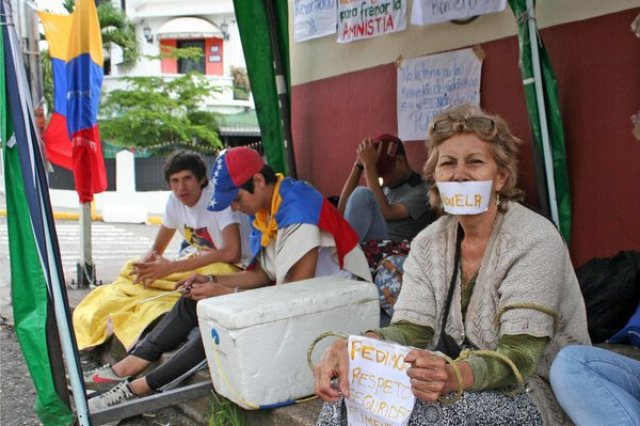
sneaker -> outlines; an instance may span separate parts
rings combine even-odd
[[[129,379],[123,380],[110,390],[102,394],[89,399],[88,402],[88,407],[91,414],[98,410],[102,410],[125,401],[137,398],[137,396],[132,393],[129,387]],[[118,424],[116,422],[109,424]]]
[[[109,389],[123,380],[130,377],[120,377],[112,369],[110,364],[107,364],[95,369],[84,375],[84,381],[88,388],[99,390],[105,390]]]

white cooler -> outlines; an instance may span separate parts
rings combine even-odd
[[[313,374],[307,363],[307,348],[316,337],[325,331],[339,331],[349,334],[359,334],[368,329],[378,328],[380,311],[378,292],[375,284],[332,277],[323,277],[298,282],[267,287],[204,300],[198,303],[197,308],[200,329],[214,387],[217,393],[248,409],[269,408],[291,404],[297,399],[314,394]],[[324,351],[335,339],[327,338],[318,343],[313,353],[313,362],[317,362]]]

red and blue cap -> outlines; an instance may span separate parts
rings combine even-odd
[[[386,173],[393,169],[396,157],[401,156],[406,158],[404,147],[402,141],[396,136],[389,134],[382,134],[374,139],[374,144],[382,144],[382,150],[376,166],[379,174],[381,175]]]
[[[240,186],[249,181],[255,174],[260,172],[266,163],[257,151],[246,147],[236,147],[222,151],[216,160],[211,171],[210,182],[213,189],[212,197],[208,206],[208,210],[215,211],[221,211],[230,206],[237,196]]]

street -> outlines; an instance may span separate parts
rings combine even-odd
[[[3,426],[36,425],[41,424],[34,412],[35,393],[18,344],[13,326],[13,319],[10,295],[10,271],[7,226],[7,217],[0,217],[0,407],[0,422]],[[106,284],[110,282],[116,277],[125,261],[145,253],[150,248],[159,225],[129,224],[120,224],[93,222],[92,227],[93,260],[96,265],[96,279]],[[80,250],[78,221],[56,221],[56,225],[65,279],[68,285],[76,277],[76,265]],[[67,292],[71,306],[78,302],[89,290],[75,290],[68,288]],[[176,236],[167,251],[168,257],[173,257],[179,247],[180,241]],[[122,424],[146,424],[143,421]],[[164,418],[172,416],[170,412]]]
[[[96,279],[105,283],[111,282],[117,275],[125,260],[144,254],[150,247],[158,229],[158,225],[128,224],[118,224],[98,222],[92,222],[92,253],[93,261],[96,265]],[[80,256],[79,225],[77,221],[56,221],[56,230],[60,246],[62,263],[65,279],[68,285],[76,278],[76,264]],[[9,275],[8,238],[6,224],[6,218],[0,218],[0,284],[9,283]],[[169,247],[168,254],[175,253],[175,248]],[[176,242],[176,249],[180,242]]]

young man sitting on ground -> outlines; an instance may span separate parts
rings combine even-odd
[[[173,290],[176,283],[198,270],[220,274],[233,273],[239,270],[234,264],[247,263],[250,257],[249,237],[250,229],[247,216],[228,209],[218,212],[212,212],[207,209],[213,188],[208,183],[206,165],[197,153],[181,150],[173,153],[167,160],[164,170],[165,179],[171,190],[166,206],[162,224],[149,253],[141,261],[128,263],[114,283],[94,289],[74,310],[73,322],[79,349],[92,348],[104,342],[113,332],[127,350],[131,348],[145,329],[158,317],[170,310],[180,296],[166,290]],[[183,256],[173,262],[162,256],[177,230],[188,245]]]
[[[127,357],[112,367],[113,381],[122,380],[111,391],[89,400],[90,411],[102,409],[132,398],[148,394],[158,389],[205,359],[205,352],[200,338],[189,341],[174,356],[145,376],[130,381],[129,377],[137,375],[165,352],[177,347],[197,327],[196,302],[203,299],[274,284],[278,285],[328,275],[371,280],[366,260],[357,243],[358,236],[332,205],[316,190],[308,184],[274,173],[255,150],[244,147],[230,148],[220,155],[212,169],[211,180],[214,189],[209,208],[217,212],[228,208],[250,215],[253,219],[252,249],[254,260],[248,269],[233,275],[222,276],[195,274],[178,285],[186,291],[175,307]]]
[[[358,234],[362,242],[370,240],[391,240],[395,242],[410,240],[435,219],[435,214],[431,208],[427,198],[428,186],[422,179],[420,175],[412,170],[407,159],[402,141],[395,136],[383,134],[374,139],[365,138],[358,146],[356,160],[340,194],[338,209]],[[366,180],[366,187],[357,187],[363,172]]]

